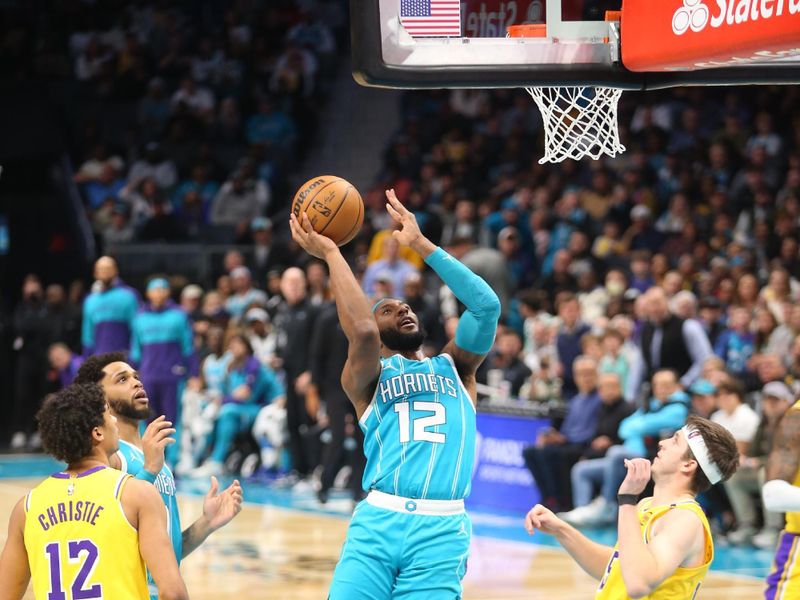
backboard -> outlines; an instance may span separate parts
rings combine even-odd
[[[577,85],[638,90],[684,85],[800,83],[800,1],[790,0],[351,0],[351,24],[354,77],[364,85],[397,88],[424,88],[529,87]],[[542,37],[506,37],[508,27],[525,23],[542,24]]]

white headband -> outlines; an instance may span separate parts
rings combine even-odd
[[[693,454],[702,470],[712,485],[717,483],[723,479],[722,473],[714,461],[712,460],[705,442],[700,431],[684,425],[681,429]]]

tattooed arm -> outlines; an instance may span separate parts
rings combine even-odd
[[[766,483],[762,491],[762,496],[766,509],[773,512],[793,512],[800,511],[800,488],[791,484],[797,476],[800,465],[800,410],[790,410],[784,415],[773,443],[773,447],[768,459],[766,467]]]

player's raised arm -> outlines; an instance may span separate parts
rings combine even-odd
[[[782,419],[770,454],[766,466],[766,482],[762,490],[762,496],[766,509],[773,512],[795,512],[800,511],[800,487],[793,485],[800,466],[800,410],[790,409]]]
[[[355,407],[359,419],[365,411],[380,372],[380,340],[379,331],[370,307],[369,302],[336,244],[330,239],[315,232],[306,214],[301,213],[302,222],[292,214],[290,218],[290,227],[294,240],[310,254],[324,260],[329,268],[331,288],[335,298],[338,316],[344,332],[349,342],[348,358],[342,374],[342,386]]]
[[[9,521],[7,541],[0,558],[0,600],[21,600],[28,586],[30,579],[30,571],[28,557],[23,538],[24,531],[25,515],[22,498],[13,509]]]
[[[402,244],[410,247],[422,256],[426,262],[437,274],[466,308],[459,321],[454,339],[445,346],[444,352],[452,356],[462,379],[475,400],[474,374],[493,344],[501,309],[499,298],[488,284],[464,265],[442,249],[436,246],[422,234],[413,214],[400,203],[393,190],[387,190],[387,210],[394,220],[402,226],[401,230],[393,232],[393,236]]]

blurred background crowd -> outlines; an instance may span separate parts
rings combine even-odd
[[[757,491],[779,418],[800,395],[800,87],[727,88],[691,88],[622,95],[619,128],[627,152],[617,159],[539,166],[543,127],[537,109],[522,89],[403,92],[398,130],[385,141],[381,172],[361,191],[368,211],[364,229],[345,252],[369,297],[403,297],[429,334],[424,351],[435,355],[453,333],[462,307],[413,252],[396,244],[384,206],[384,190],[390,186],[415,214],[423,232],[484,278],[500,296],[503,314],[494,347],[478,374],[481,407],[547,416],[553,423],[523,454],[546,504],[581,526],[611,521],[624,458],[655,455],[658,441],[680,427],[691,412],[728,426],[741,446],[742,467],[733,479],[703,501],[730,542],[772,546],[783,521],[760,513]],[[139,369],[156,411],[182,420],[180,451],[172,458],[181,476],[234,470],[282,472],[284,484],[313,487],[323,503],[333,485],[344,485],[360,496],[360,429],[338,382],[347,346],[337,320],[324,265],[301,252],[288,235],[287,208],[294,185],[315,174],[296,171],[315,139],[327,93],[346,53],[346,2],[271,2],[63,3],[59,19],[44,24],[7,11],[18,35],[6,34],[5,45],[38,73],[68,81],[84,106],[125,106],[100,120],[84,119],[70,149],[70,173],[95,239],[98,257],[73,279],[60,270],[21,271],[19,291],[4,293],[0,322],[0,364],[11,449],[38,448],[33,417],[42,397],[69,382],[86,354],[124,350]],[[139,242],[233,244],[201,278],[177,264],[146,275],[113,259],[127,244]]]

